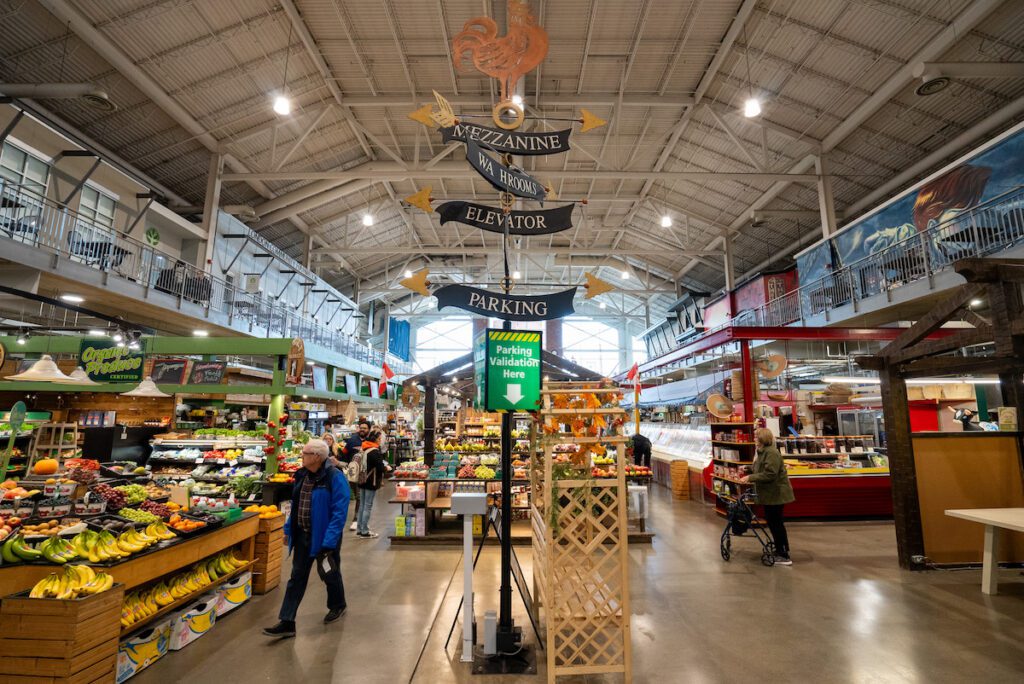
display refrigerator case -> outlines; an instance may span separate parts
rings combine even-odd
[[[879,409],[837,409],[837,415],[840,435],[872,435],[875,444],[884,447],[884,423],[883,412]]]

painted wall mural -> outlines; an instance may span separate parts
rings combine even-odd
[[[968,154],[938,176],[919,184],[879,210],[848,226],[827,241],[820,242],[798,255],[797,261],[801,284],[809,284],[900,242],[943,225],[939,239],[928,239],[928,248],[934,258],[948,260],[965,247],[964,238],[957,235],[958,229],[969,224],[958,225],[957,217],[972,208],[988,202],[1024,184],[1024,131],[1018,127],[1013,133],[987,148]]]

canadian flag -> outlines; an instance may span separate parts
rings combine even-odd
[[[395,374],[390,368],[385,361],[382,366],[381,373],[381,378],[386,382],[392,378]]]
[[[626,375],[626,379],[634,382],[634,384],[639,384],[638,363],[634,363],[632,367]]]

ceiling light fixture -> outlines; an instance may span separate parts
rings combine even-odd
[[[673,224],[672,218],[667,213],[661,217],[661,221],[660,223],[661,227],[666,228],[670,228]]]
[[[20,330],[16,341],[18,345],[25,345],[27,342],[30,335],[29,333]]]
[[[70,379],[59,368],[50,355],[44,354],[40,359],[33,363],[33,365],[24,372],[10,376],[5,379],[19,381],[50,382],[66,382]]]
[[[370,227],[370,226],[374,225],[374,218],[372,214],[367,213],[362,216],[362,225],[366,227]]]
[[[289,98],[283,95],[277,95],[273,102],[273,111],[280,116],[288,116],[291,111],[291,102]]]
[[[522,96],[518,94],[514,94],[511,99],[512,103],[520,107],[522,107],[524,101]]]
[[[172,395],[162,392],[157,386],[151,377],[148,376],[139,383],[136,387],[129,391],[121,393],[121,396],[162,398],[171,397]]]
[[[970,306],[973,307],[981,306],[984,302],[980,299],[975,298],[975,299],[970,300]]]
[[[193,336],[200,337],[208,337],[209,334],[208,331],[201,329],[196,329],[192,331]]]
[[[916,378],[905,380],[908,385],[958,384],[985,385],[998,385],[1000,381],[994,378]],[[880,379],[876,377],[836,376],[824,376],[820,380],[825,383],[880,385]]]
[[[748,118],[753,118],[758,116],[762,113],[761,103],[757,98],[751,97],[744,102],[743,115]]]
[[[60,299],[66,302],[73,303],[82,303],[85,301],[84,298],[78,295],[70,294],[64,294],[60,296]]]
[[[630,274],[628,271],[624,270],[622,271],[621,272],[621,277],[623,280],[627,280],[630,278]]]
[[[96,329],[90,329],[88,332],[88,336],[93,336],[104,337],[106,336],[106,332],[102,330]]]
[[[511,275],[512,279],[517,280],[521,279],[521,272],[517,270],[514,270]]]
[[[70,378],[67,382],[71,384],[88,385],[96,385],[100,384],[90,379],[84,369],[79,365],[68,377]]]
[[[112,338],[115,343],[122,343],[124,339],[123,333],[119,329],[113,334]]]
[[[599,305],[600,309],[606,309],[606,303],[602,301]]]
[[[412,271],[407,269],[404,274],[405,279],[406,278],[410,278],[413,276],[413,272]]]
[[[287,95],[287,78],[289,61],[291,50],[292,31],[293,25],[289,21],[289,27],[288,40],[286,46],[286,53],[283,77],[283,84],[280,92],[275,98],[273,104],[273,111],[280,116],[288,116],[291,111],[291,102]]]

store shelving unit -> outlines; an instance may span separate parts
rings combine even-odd
[[[192,477],[191,472],[196,466],[203,465],[230,467],[237,465],[260,465],[260,476],[265,470],[266,456],[262,454],[259,458],[242,456],[236,459],[221,458],[215,459],[207,459],[203,456],[183,456],[177,455],[186,450],[194,450],[203,454],[213,450],[240,449],[244,450],[254,447],[261,448],[266,444],[265,440],[245,437],[223,437],[204,439],[155,439],[151,441],[152,453],[147,461],[155,477],[170,479],[187,479]],[[196,481],[202,481],[214,483],[227,483],[230,477],[208,474],[195,477]],[[176,466],[180,469],[188,466],[189,472],[174,473],[160,470],[160,468],[170,469]]]
[[[622,673],[630,681],[631,661],[625,449],[628,437],[616,433],[627,416],[619,407],[566,409],[554,407],[554,395],[582,396],[598,392],[616,392],[615,388],[599,388],[596,383],[545,383],[541,413],[545,423],[582,420],[587,429],[606,423],[599,436],[579,438],[562,431],[538,438],[544,450],[544,458],[531,461],[531,518],[534,542],[534,609],[538,616],[543,609],[543,637],[546,641],[548,682],[554,682],[558,676]],[[554,463],[557,444],[598,444],[615,449],[617,458],[616,478],[591,478],[592,459],[585,450],[572,464]]]
[[[710,424],[711,434],[713,474],[712,487],[715,494],[715,510],[720,515],[726,515],[729,503],[736,500],[743,491],[754,486],[738,482],[742,475],[740,468],[744,466],[748,467],[752,465],[756,452],[756,444],[753,439],[754,433],[754,422],[714,422]]]

